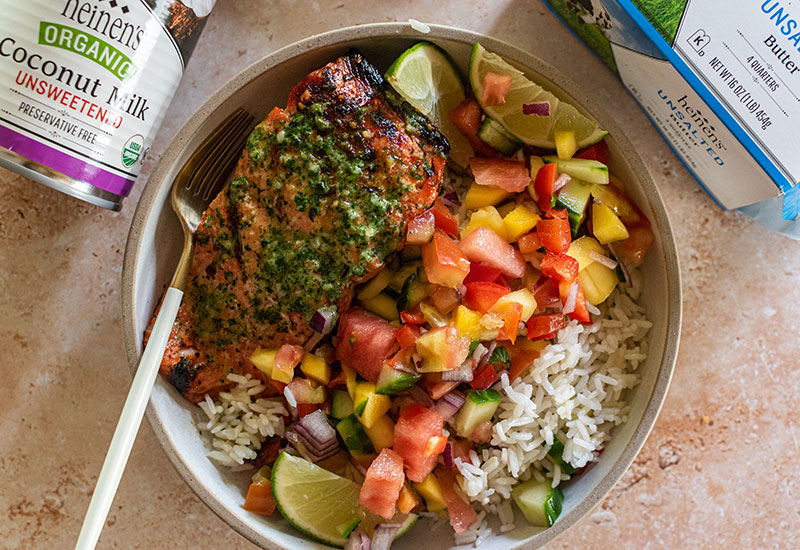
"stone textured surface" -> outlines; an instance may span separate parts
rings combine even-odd
[[[666,201],[679,245],[685,296],[682,345],[672,387],[657,424],[636,462],[602,504],[548,549],[796,548],[800,547],[800,422],[795,412],[800,370],[796,368],[800,311],[800,244],[762,228],[741,214],[721,212],[702,192],[611,74],[568,33],[538,0],[450,1],[241,0],[221,2],[211,17],[147,163],[147,173],[170,138],[207,96],[249,63],[290,42],[326,30],[357,23],[416,19],[464,27],[501,37],[536,54],[595,91],[642,153]],[[119,293],[123,250],[138,191],[117,215],[88,205],[0,169],[0,399],[0,549],[72,548],[130,380],[121,342]],[[176,548],[199,542],[203,548],[254,549],[211,513],[174,472],[148,427],[142,428],[98,547],[102,549]]]

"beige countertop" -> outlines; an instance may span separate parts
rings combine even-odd
[[[319,32],[356,23],[416,19],[472,29],[510,41],[538,55],[594,91],[639,149],[665,200],[678,244],[684,288],[684,314],[682,344],[671,388],[657,424],[633,466],[602,504],[547,549],[800,548],[800,421],[796,415],[800,370],[797,366],[800,310],[800,243],[770,232],[739,213],[724,213],[702,192],[617,81],[556,19],[539,0],[449,1],[227,0],[218,5],[195,52],[145,168],[145,176],[170,139],[205,98],[245,66],[284,45]],[[72,548],[130,382],[120,327],[120,278],[126,235],[144,177],[119,214],[101,210],[0,168],[0,420],[0,548],[26,550]],[[147,424],[140,433],[98,547],[104,549],[200,548],[254,549],[205,507],[171,467]]]

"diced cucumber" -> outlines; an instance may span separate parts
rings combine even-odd
[[[391,289],[399,293],[401,292],[406,281],[410,276],[416,274],[419,266],[419,262],[414,262],[402,266],[395,272],[389,285]]]
[[[386,395],[394,395],[409,388],[415,384],[421,379],[421,375],[415,375],[397,370],[386,364],[383,364],[376,386],[376,393]]]
[[[331,416],[336,419],[341,420],[354,413],[354,407],[352,399],[347,391],[339,390],[334,390],[333,392],[331,406]]]
[[[609,183],[609,178],[608,169],[606,165],[598,161],[588,159],[574,158],[567,160],[562,160],[553,155],[543,156],[543,160],[547,163],[556,163],[559,171],[567,174],[574,178],[595,184],[605,184]]]
[[[366,300],[374,298],[380,294],[391,282],[394,274],[390,269],[384,268],[370,280],[361,287],[357,295],[360,300]]]
[[[576,469],[563,459],[564,445],[557,437],[554,437],[553,443],[548,453],[548,455],[553,462],[558,465],[562,472],[568,475],[575,473]]]
[[[559,488],[552,488],[550,479],[539,481],[535,479],[531,479],[516,486],[512,491],[512,497],[521,510],[526,519],[532,524],[537,526],[548,527],[552,526],[561,513],[563,500],[563,494]]]
[[[573,179],[564,186],[558,194],[555,204],[555,208],[566,208],[568,215],[572,237],[576,237],[581,223],[585,217],[586,211],[591,195],[592,184],[587,183],[577,179]]]
[[[368,454],[374,452],[373,446],[358,418],[353,413],[338,422],[336,429],[343,441],[347,449],[352,453]]]
[[[501,401],[501,397],[497,391],[490,389],[484,390],[476,390],[470,391],[464,404],[456,415],[454,424],[457,434],[462,437],[469,438],[476,427],[492,418]]]
[[[493,119],[487,117],[482,124],[477,133],[477,137],[499,152],[506,156],[513,156],[524,144],[508,131],[498,122]]]
[[[403,285],[397,304],[398,311],[406,311],[414,307],[427,297],[427,287],[420,279],[419,273],[412,273],[406,280]]]
[[[371,298],[363,298],[359,297],[360,304],[367,310],[389,321],[393,321],[399,319],[399,314],[397,306],[397,302],[386,294],[382,292]]]

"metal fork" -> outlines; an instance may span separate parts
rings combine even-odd
[[[202,143],[186,162],[174,180],[171,192],[171,205],[181,222],[184,234],[184,247],[178,265],[160,306],[153,329],[141,358],[102,468],[76,544],[76,550],[93,550],[101,532],[139,428],[181,300],[194,249],[194,234],[208,205],[222,187],[239,154],[254,120],[246,111],[239,109],[224,120]]]

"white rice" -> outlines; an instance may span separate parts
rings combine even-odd
[[[534,477],[539,480],[550,479],[553,488],[570,478],[546,456],[556,435],[564,445],[563,459],[577,469],[597,460],[600,451],[609,439],[612,428],[626,421],[629,409],[623,393],[640,382],[635,370],[647,356],[646,336],[652,324],[645,319],[644,310],[634,302],[630,294],[637,295],[641,283],[634,278],[634,292],[617,290],[600,308],[600,314],[589,327],[573,321],[557,334],[556,342],[547,346],[522,378],[510,383],[505,373],[494,387],[503,397],[495,417],[491,447],[479,453],[471,452],[469,461],[454,460],[463,478],[462,489],[479,511],[479,519],[466,534],[456,535],[456,544],[480,545],[492,532],[489,522],[490,514],[498,518],[501,534],[514,529],[514,514],[510,499],[514,484]]]
[[[288,414],[280,398],[266,399],[262,398],[256,399],[253,396],[263,392],[265,387],[261,381],[253,378],[248,374],[244,376],[231,373],[226,378],[237,385],[229,391],[220,393],[216,402],[206,395],[204,401],[198,404],[209,419],[204,423],[198,423],[198,427],[213,449],[208,454],[209,458],[222,465],[232,467],[242,466],[246,460],[255,459],[264,439],[277,435],[284,435],[284,416]]]

